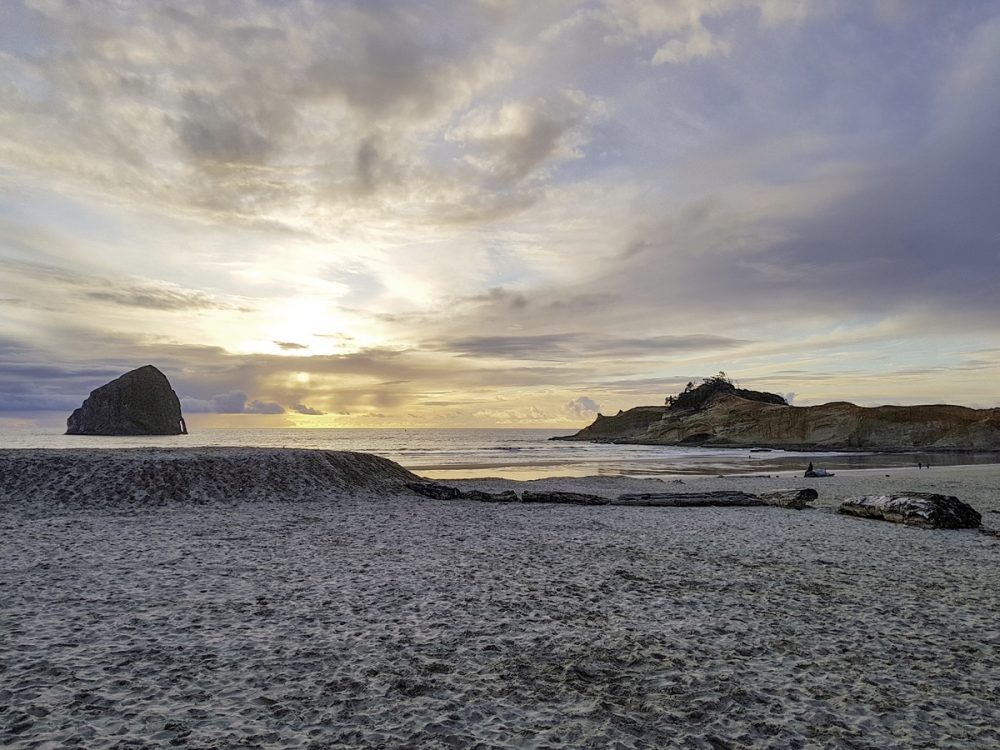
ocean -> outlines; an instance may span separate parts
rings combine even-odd
[[[804,469],[809,462],[830,470],[843,469],[914,466],[919,462],[936,465],[999,463],[998,453],[882,453],[794,452],[775,450],[601,444],[548,440],[553,436],[571,434],[570,430],[532,429],[433,429],[429,428],[367,429],[355,428],[291,429],[268,428],[264,429],[200,429],[191,435],[126,437],[66,436],[57,429],[0,431],[0,448],[101,448],[230,446],[303,448],[367,452],[384,456],[423,476],[440,479],[466,477],[494,477],[532,479],[547,476],[621,475],[639,477],[655,477],[667,475],[763,473]]]

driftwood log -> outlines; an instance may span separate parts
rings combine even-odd
[[[461,492],[462,499],[472,500],[484,502],[507,503],[516,503],[521,501],[516,492],[509,490],[497,493],[492,493],[474,490]]]
[[[443,500],[448,500],[461,499],[463,494],[458,488],[431,482],[409,482],[406,486],[420,495],[434,499]]]
[[[606,505],[611,502],[609,498],[590,494],[570,492],[548,491],[524,491],[521,496],[524,503],[550,503],[584,505]]]
[[[430,482],[410,482],[407,486],[420,495],[441,500],[471,500],[484,502],[541,504],[545,503],[596,506],[655,507],[750,507],[768,505],[793,508],[805,507],[805,502],[815,498],[816,492],[810,489],[801,489],[774,491],[767,500],[752,494],[737,491],[638,493],[620,495],[614,498],[591,494],[574,492],[525,490],[519,497],[516,492],[509,490],[498,493],[492,493],[476,490],[463,491],[451,486]]]
[[[803,509],[808,507],[808,503],[818,498],[818,493],[815,489],[809,488],[797,488],[793,489],[784,489],[765,492],[757,495],[765,504],[773,506],[795,509]]]
[[[874,495],[849,498],[840,505],[839,512],[845,514],[888,521],[926,528],[978,528],[981,523],[981,515],[973,508],[956,497],[934,493],[914,492],[906,492],[890,495]]]
[[[713,492],[651,493],[623,494],[610,504],[622,506],[675,507],[736,507],[759,506],[764,505],[763,501],[754,495],[738,491],[711,491]]]

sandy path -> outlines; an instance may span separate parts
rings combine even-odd
[[[11,506],[0,511],[0,742],[4,747],[558,747],[989,748],[1000,746],[1000,542],[976,532],[926,531],[838,516],[825,510],[795,512],[772,508],[670,509],[496,505],[400,497],[282,504],[169,506],[148,510],[97,508],[26,514]]]

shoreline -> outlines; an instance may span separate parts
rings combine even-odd
[[[554,477],[575,478],[593,475],[618,476],[629,478],[663,478],[761,474],[802,475],[808,460],[784,456],[769,458],[754,453],[755,458],[742,460],[716,457],[695,458],[683,460],[672,458],[633,458],[623,465],[601,471],[602,461],[598,458],[584,460],[508,461],[406,464],[410,471],[436,479],[480,479],[497,477],[497,470],[513,479],[528,480]],[[903,471],[909,469],[916,471],[933,471],[960,467],[1000,466],[1000,454],[985,460],[966,463],[929,464],[930,468],[918,469],[916,455],[909,461],[910,454],[889,454],[895,460],[880,460],[880,454],[808,454],[819,467],[828,468],[836,473],[855,472]],[[867,464],[851,466],[843,463]],[[856,459],[864,455],[862,462]]]

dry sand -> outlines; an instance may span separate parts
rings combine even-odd
[[[99,501],[100,492],[62,503],[0,492],[0,745],[7,747],[396,747],[991,748],[1000,746],[1000,540],[974,531],[928,531],[836,515],[829,509],[840,495],[901,489],[951,491],[984,511],[984,523],[998,527],[1000,466],[849,474],[828,479],[686,478],[676,489],[818,487],[821,509],[800,511],[771,508],[621,508],[435,501],[399,491],[398,478],[385,477],[358,493],[339,489],[292,502],[169,502],[152,508],[134,500]],[[552,486],[613,494],[667,483],[598,478],[546,481]],[[505,481],[470,480],[466,485],[498,489]],[[10,471],[12,452],[0,452],[0,469]]]

